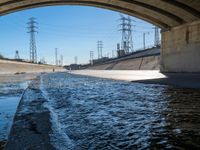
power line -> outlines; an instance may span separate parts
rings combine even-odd
[[[35,33],[37,32],[37,28],[36,24],[39,24],[35,21],[36,19],[32,17],[31,19],[30,17],[28,24],[27,22],[28,26],[28,33],[30,33],[30,61],[34,63],[37,63],[37,50],[36,46]]]

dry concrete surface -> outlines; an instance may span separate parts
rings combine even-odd
[[[42,65],[29,63],[13,61],[5,60],[0,59],[0,74],[7,74],[24,73],[30,73],[47,72],[52,72],[54,68],[54,71],[64,71],[66,70],[62,67],[58,67],[51,65]]]
[[[74,71],[70,71],[69,73],[79,75],[89,76],[94,77],[110,79],[127,81],[149,84],[158,84],[174,86],[180,88],[200,88],[200,73],[160,73],[160,71],[158,70],[136,70],[138,71],[132,70],[78,70]]]

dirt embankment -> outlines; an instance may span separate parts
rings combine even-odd
[[[0,59],[0,74],[7,74],[24,73],[31,73],[48,72],[52,72],[54,68],[54,71],[65,71],[65,69],[61,67],[57,67],[52,65],[42,65],[29,63],[13,61],[5,60]]]

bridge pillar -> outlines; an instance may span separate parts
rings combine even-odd
[[[176,27],[173,28],[168,31],[162,32],[161,57],[160,68],[161,72],[200,72],[200,20],[194,22],[186,24]]]

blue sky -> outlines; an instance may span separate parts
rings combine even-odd
[[[36,36],[38,59],[43,58],[43,56],[48,63],[54,64],[55,60],[54,55],[54,49],[58,47],[58,54],[61,55],[62,54],[64,58],[64,64],[69,64],[74,62],[74,57],[77,56],[78,58],[78,63],[88,63],[89,57],[89,53],[91,50],[94,51],[94,57],[97,57],[97,40],[103,40],[103,54],[105,55],[110,52],[110,57],[113,50],[116,50],[116,44],[121,42],[121,34],[119,30],[119,26],[120,22],[119,19],[120,17],[118,12],[92,7],[80,6],[52,6],[50,7],[45,7],[32,9],[18,12],[6,15],[0,17],[0,34],[1,32],[0,41],[0,53],[4,56],[10,58],[14,58],[15,52],[17,50],[19,50],[20,57],[24,59],[29,59],[29,35],[27,32],[27,24],[29,17],[35,17],[37,20],[39,29],[38,30],[39,32]],[[134,49],[143,48],[143,32],[147,32],[151,33],[146,37],[146,45],[150,45],[153,44],[154,38],[154,34],[153,25],[152,25],[141,20],[133,17],[134,30],[133,35]]]

